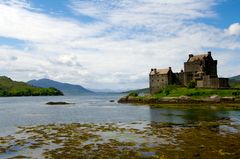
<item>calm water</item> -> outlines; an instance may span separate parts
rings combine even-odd
[[[192,122],[200,120],[213,120],[224,117],[229,117],[234,121],[240,123],[240,111],[229,110],[203,109],[189,109],[157,108],[152,108],[148,106],[138,106],[130,104],[119,104],[115,102],[113,103],[109,102],[109,100],[113,100],[117,101],[121,95],[98,95],[96,96],[75,96],[53,97],[22,97],[0,98],[0,136],[7,135],[15,132],[17,126],[24,126],[40,124],[59,123],[84,122],[102,123],[109,122],[120,122],[129,123],[139,121],[147,121],[166,122],[181,123]],[[50,101],[64,101],[74,103],[73,105],[57,106],[51,106],[44,104]]]

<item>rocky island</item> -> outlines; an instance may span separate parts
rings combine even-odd
[[[119,99],[118,103],[127,103],[144,104],[159,105],[163,104],[186,105],[201,105],[203,106],[211,104],[218,105],[232,106],[236,107],[236,106],[240,108],[240,99],[239,95],[240,91],[236,90],[220,90],[200,89],[195,89],[179,88],[175,88],[169,92],[164,89],[162,93],[160,93],[153,95],[141,95],[141,96],[134,92],[131,93]],[[178,96],[173,92],[182,90],[184,89],[188,91],[186,92],[195,92],[195,94],[190,94],[186,93],[186,94],[182,92],[182,95]],[[225,92],[226,96],[220,94],[224,92]],[[168,95],[164,94],[167,92]]]
[[[151,69],[149,76],[149,92],[150,94],[139,96],[137,92],[132,92],[128,95],[122,98],[117,102],[122,103],[129,103],[152,104],[223,104],[240,105],[240,92],[239,88],[231,88],[229,82],[229,78],[219,78],[217,72],[217,60],[214,60],[210,51],[208,53],[204,54],[197,55],[189,54],[189,58],[184,64],[184,70],[178,73],[173,73],[172,68],[170,67],[166,69]]]

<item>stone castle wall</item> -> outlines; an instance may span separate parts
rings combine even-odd
[[[184,71],[182,71],[178,73],[172,73],[172,71],[171,70],[168,74],[160,75],[150,75],[150,92],[153,93],[159,92],[160,90],[168,85],[182,85],[187,86],[189,82],[193,80],[196,81],[197,86],[195,87],[204,88],[228,88],[229,86],[229,82],[227,78],[218,78],[217,71],[217,60],[213,60],[212,55],[211,57],[211,52],[208,52],[208,54],[198,55],[194,56],[190,53],[188,61],[184,63]]]
[[[158,92],[163,88],[169,84],[169,75],[167,74],[161,74],[159,75],[150,75],[149,79],[150,83],[150,91],[152,95],[152,93],[156,93]]]

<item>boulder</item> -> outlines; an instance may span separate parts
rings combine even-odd
[[[121,97],[118,101],[118,103],[127,103],[128,101],[128,96],[123,96],[125,97]]]
[[[180,96],[179,99],[182,100],[191,100],[191,97],[187,96]]]
[[[208,100],[208,101],[215,102],[220,102],[221,101],[221,97],[217,95],[213,95],[209,97]]]

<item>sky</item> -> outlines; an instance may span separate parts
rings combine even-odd
[[[167,68],[171,66],[174,72],[178,72],[183,68],[183,64],[188,58],[188,54],[199,54],[211,51],[214,59],[218,59],[218,73],[220,77],[230,77],[240,74],[240,0],[234,0],[115,0],[0,0],[0,75],[4,75],[18,81],[28,81],[34,79],[48,78],[54,80],[82,85],[88,88],[101,89],[123,90],[148,87],[148,75],[151,68]]]

